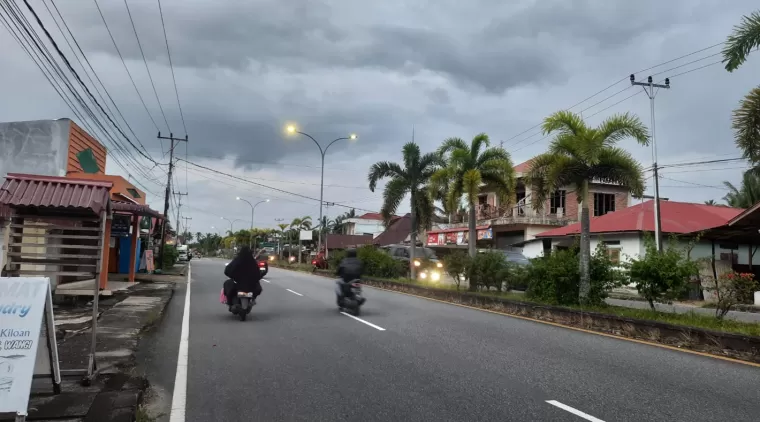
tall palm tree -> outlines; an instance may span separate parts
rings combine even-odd
[[[735,134],[735,142],[738,148],[743,151],[743,156],[748,159],[756,166],[760,163],[760,86],[750,91],[740,102],[739,107],[733,111],[732,124]],[[743,16],[740,24],[736,26],[726,41],[724,48],[722,52],[726,70],[732,72],[743,65],[751,51],[760,48],[760,11],[756,11],[748,16]]]
[[[302,242],[300,238],[300,231],[306,230],[310,230],[312,227],[312,220],[310,216],[306,216],[298,218],[294,218],[291,223],[290,226],[298,237],[299,241],[298,258],[298,262],[301,263],[302,259]]]
[[[489,148],[490,144],[489,138],[484,132],[475,136],[471,141],[469,145],[460,138],[447,138],[440,147],[438,153],[446,159],[447,167],[437,172],[434,182],[442,175],[452,181],[448,187],[448,196],[445,201],[449,209],[453,209],[458,203],[460,198],[464,196],[469,207],[468,229],[469,233],[469,239],[468,243],[470,256],[474,257],[476,253],[477,231],[477,211],[478,197],[482,191],[495,191],[499,198],[500,202],[508,205],[515,190],[516,179],[512,161],[509,154],[501,147]]]
[[[278,253],[279,259],[282,259],[282,239],[285,238],[286,233],[286,229],[288,229],[289,225],[289,224],[284,223],[280,223],[276,225],[279,229],[278,248]]]
[[[716,206],[718,206],[718,204],[715,200],[711,199],[710,200],[704,201],[705,205]]]
[[[579,298],[582,303],[586,302],[590,291],[590,221],[588,200],[589,194],[589,183],[594,180],[617,184],[631,192],[636,197],[642,196],[645,188],[642,166],[626,151],[616,146],[618,142],[626,138],[632,138],[642,145],[648,145],[650,140],[648,130],[638,117],[627,113],[609,117],[597,127],[588,127],[580,115],[567,111],[559,111],[546,118],[542,126],[545,135],[556,134],[547,152],[534,158],[526,178],[527,182],[532,188],[532,202],[534,209],[540,210],[551,193],[560,188],[568,186],[574,187],[581,212],[581,234],[579,268],[580,274]]]
[[[738,189],[731,183],[727,181],[723,182],[726,187],[729,191],[723,198],[730,207],[741,208],[749,208],[760,200],[760,175],[753,169],[744,172],[740,186]]]
[[[403,146],[402,150],[403,164],[385,161],[377,162],[371,166],[368,175],[369,189],[374,193],[378,181],[382,179],[390,179],[386,185],[383,194],[384,198],[381,211],[386,227],[390,225],[391,219],[396,213],[399,206],[407,194],[410,194],[411,221],[412,225],[410,256],[410,262],[414,263],[417,241],[417,230],[429,228],[434,211],[433,202],[429,194],[428,185],[432,176],[443,163],[439,155],[434,153],[421,154],[419,146],[412,141]],[[410,265],[412,278],[415,279],[415,265]]]

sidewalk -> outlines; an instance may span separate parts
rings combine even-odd
[[[122,300],[102,312],[98,320],[97,361],[100,373],[90,387],[81,386],[78,378],[64,378],[61,395],[53,395],[49,379],[34,380],[29,406],[29,421],[133,422],[142,394],[147,385],[147,380],[136,375],[134,357],[142,331],[160,320],[161,314],[172,296],[174,283],[153,281],[153,283],[139,283],[129,288]],[[90,321],[86,321],[74,333],[58,340],[58,347],[61,369],[80,369],[86,367],[91,337]]]
[[[655,303],[656,310],[663,312],[675,313],[682,314],[691,312],[711,316],[715,316],[715,309],[708,308],[704,308],[694,305],[679,303],[669,304]],[[629,299],[622,299],[608,298],[604,301],[611,305],[639,309],[650,309],[648,302],[639,300]],[[736,311],[729,311],[725,318],[743,322],[760,323],[760,313]]]

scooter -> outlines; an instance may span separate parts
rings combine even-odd
[[[251,311],[254,304],[253,293],[249,292],[238,292],[234,303],[229,305],[229,311],[235,315],[238,315],[241,321],[245,321],[248,315]]]
[[[350,312],[355,316],[360,316],[360,308],[366,300],[362,294],[361,282],[357,279],[350,282],[350,287],[351,297],[344,297],[342,289],[343,280],[336,280],[336,289],[335,289],[339,311],[343,312],[345,310]]]

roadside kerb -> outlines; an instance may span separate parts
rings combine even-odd
[[[760,364],[760,337],[741,335],[655,321],[631,318],[571,308],[520,301],[468,292],[457,292],[452,290],[418,286],[400,282],[371,278],[363,278],[363,283],[369,286],[413,295],[492,311],[506,315],[510,315],[603,333],[707,353]],[[312,274],[328,277],[335,277],[329,272],[318,270]],[[278,265],[277,268],[295,271],[299,271]]]

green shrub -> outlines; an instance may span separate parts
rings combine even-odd
[[[676,246],[675,239],[671,238],[667,246],[662,251],[658,252],[654,241],[651,236],[647,235],[644,240],[646,253],[643,257],[633,258],[628,265],[631,279],[639,292],[648,302],[652,310],[655,310],[654,301],[671,301],[676,298],[687,289],[689,278],[698,275],[698,267],[697,263],[688,259],[687,254]]]
[[[509,268],[503,254],[495,251],[487,251],[489,252],[479,253],[472,259],[468,273],[468,277],[471,291],[482,289],[487,290],[494,288],[498,291],[502,291],[508,275]]]
[[[506,268],[505,290],[518,290],[523,291],[527,290],[528,284],[528,271],[531,265],[522,265],[512,262],[506,262],[507,270]]]
[[[456,285],[456,289],[459,290],[462,282],[468,278],[469,269],[471,264],[471,260],[468,254],[463,251],[454,251],[454,252],[446,256],[442,259],[446,273],[450,275],[454,280]]]
[[[533,299],[545,302],[562,305],[579,305],[579,291],[580,281],[578,248],[575,246],[565,250],[554,250],[547,256],[533,260],[526,270],[527,286],[526,294]],[[594,305],[601,304],[611,289],[619,285],[625,279],[625,274],[616,269],[609,257],[606,247],[601,241],[590,258],[590,278],[591,288],[587,303]]]
[[[176,263],[178,259],[179,254],[175,246],[167,244],[164,247],[164,252],[162,262],[162,269],[164,270],[171,269]]]
[[[346,251],[342,250],[338,250],[334,251],[330,251],[328,259],[328,264],[329,268],[336,271],[338,267],[343,258],[346,256]]]
[[[357,255],[364,265],[364,274],[367,276],[385,278],[398,278],[404,275],[407,266],[401,261],[396,260],[386,253],[370,245],[360,247],[357,251]]]

